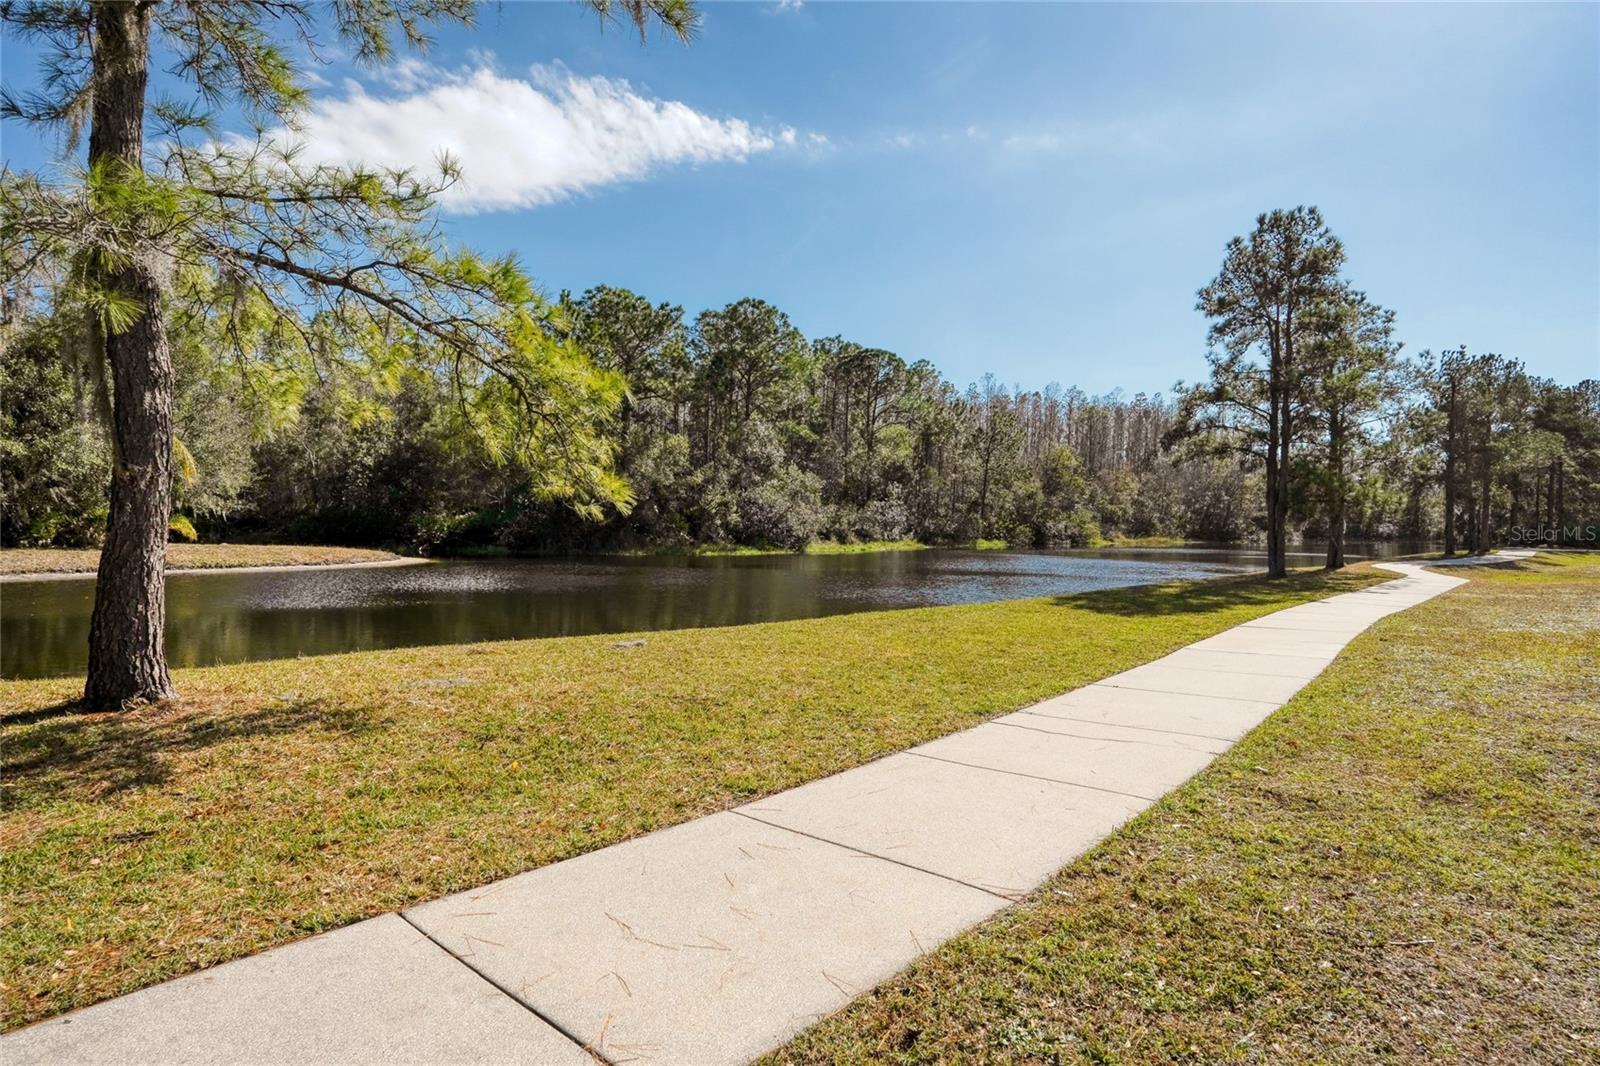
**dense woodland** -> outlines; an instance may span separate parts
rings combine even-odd
[[[798,548],[813,540],[917,539],[936,544],[999,538],[1017,546],[1085,546],[1110,538],[1155,536],[1216,541],[1258,540],[1265,530],[1263,433],[1250,432],[1249,355],[1230,365],[1219,335],[1211,380],[1163,395],[1089,396],[1071,387],[1011,388],[990,377],[961,389],[928,364],[837,337],[808,340],[773,305],[751,298],[694,315],[622,289],[600,288],[556,301],[548,321],[626,385],[610,408],[590,412],[628,490],[605,508],[578,508],[489,447],[466,425],[449,379],[412,366],[390,380],[312,380],[288,400],[265,401],[240,383],[236,367],[208,351],[204,325],[175,330],[175,536],[393,546],[426,552],[618,550],[718,543]],[[1323,538],[1337,522],[1351,538],[1447,537],[1464,549],[1519,539],[1587,543],[1600,511],[1600,382],[1567,387],[1528,375],[1514,359],[1455,350],[1402,362],[1388,335],[1388,316],[1358,303],[1362,343],[1314,356],[1332,363],[1298,387],[1288,507],[1290,533]],[[110,460],[93,369],[74,357],[70,329],[45,313],[15,315],[3,356],[4,541],[7,545],[94,545],[103,531]],[[1339,334],[1340,323],[1320,323],[1305,335]]]

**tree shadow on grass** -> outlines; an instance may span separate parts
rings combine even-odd
[[[1458,555],[1451,560],[1436,559],[1424,564],[1437,573],[1449,576],[1466,576],[1477,570],[1500,572],[1556,573],[1560,568],[1536,559],[1500,559],[1493,556],[1481,555],[1470,556]]]
[[[1318,571],[1293,572],[1286,578],[1273,580],[1257,574],[1198,581],[1091,591],[1053,598],[1053,604],[1096,613],[1126,617],[1140,616],[1151,617],[1210,613],[1227,609],[1254,606],[1289,606],[1284,601],[1285,594],[1316,592],[1333,594],[1371,586],[1370,575],[1363,573]],[[1400,575],[1384,574],[1396,580]]]
[[[27,711],[0,715],[0,728],[7,727],[30,725],[49,719],[63,717],[80,713],[80,702],[76,700],[68,700],[57,703],[32,709]]]
[[[376,727],[366,711],[313,699],[287,701],[234,714],[216,711],[188,712],[182,706],[158,705],[127,712],[76,714],[53,707],[5,719],[6,733],[0,769],[0,813],[24,809],[69,795],[92,795],[99,799],[137,787],[162,784],[170,778],[170,757],[241,739],[286,735],[310,729],[358,736]],[[32,717],[32,728],[23,728],[23,719]]]

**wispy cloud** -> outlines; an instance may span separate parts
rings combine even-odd
[[[1206,147],[1246,141],[1260,130],[1282,122],[1283,108],[1273,101],[1240,101],[1231,106],[1206,109],[1176,108],[1163,111],[1096,117],[1031,118],[1019,121],[996,117],[964,126],[883,131],[873,143],[879,148],[896,151],[951,150],[992,159],[997,165],[1018,166],[1060,158],[1086,158],[1160,161],[1187,157]]]
[[[375,166],[427,167],[444,151],[461,162],[465,180],[446,195],[448,207],[468,211],[520,208],[555,202],[594,188],[642,179],[667,166],[744,161],[755,154],[796,147],[826,147],[826,136],[783,127],[767,128],[736,118],[711,116],[682,102],[646,97],[624,80],[580,76],[560,66],[534,66],[525,77],[505,76],[486,64],[453,73],[412,60],[387,69],[384,94],[376,95],[367,87],[351,81],[340,98],[318,100],[301,123],[302,159],[318,162],[360,162]]]
[[[1295,113],[1291,104],[1276,98],[1250,98],[1213,103],[1205,108],[1188,105],[1157,111],[1091,118],[1075,117],[1033,122],[1008,128],[997,142],[998,147],[1012,156],[1057,156],[1161,159],[1184,158],[1199,150],[1252,141],[1263,130],[1282,125],[1286,117]],[[1305,133],[1315,123],[1298,117],[1293,124],[1298,133]]]
[[[1180,141],[1188,143],[1192,138],[1181,122],[1169,115],[1152,115],[1129,119],[1111,119],[1091,121],[1071,120],[1052,123],[1041,127],[1014,130],[999,140],[999,146],[1007,152],[1015,154],[1085,155],[1108,156],[1146,155],[1168,149]]]
[[[989,135],[985,129],[976,125],[970,125],[960,130],[903,131],[885,135],[882,140],[882,145],[892,149],[905,151],[950,144],[960,141],[982,141],[987,139]]]
[[[1006,136],[1001,142],[1001,148],[1011,152],[1059,152],[1062,148],[1062,139],[1058,134],[1046,132],[1042,133],[1017,133]]]

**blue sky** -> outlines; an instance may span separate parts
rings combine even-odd
[[[1348,246],[1351,280],[1395,311],[1408,352],[1459,344],[1521,357],[1533,372],[1568,382],[1600,375],[1600,13],[1597,5],[1081,6],[998,4],[811,4],[706,4],[703,34],[689,47],[612,27],[603,33],[576,4],[511,4],[485,10],[477,31],[447,31],[427,57],[382,75],[341,64],[313,65],[319,109],[309,127],[324,154],[426,160],[445,142],[462,158],[470,186],[450,203],[451,230],[485,251],[513,250],[550,291],[608,282],[696,310],[752,294],[775,302],[810,336],[838,334],[933,362],[960,384],[991,371],[1009,383],[1155,392],[1203,372],[1205,322],[1193,309],[1194,291],[1216,272],[1225,242],[1267,208],[1316,203]],[[11,165],[38,165],[44,149],[29,132],[6,128],[4,149]],[[8,38],[4,58],[7,84],[27,84],[29,58]]]

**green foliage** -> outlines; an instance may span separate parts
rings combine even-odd
[[[21,315],[8,332],[0,356],[0,483],[4,488],[0,541],[7,545],[98,545],[104,533],[111,458],[101,407],[98,370],[84,342],[80,318],[69,308],[67,313]],[[209,339],[189,320],[176,321],[171,343],[178,384],[174,400],[174,501],[201,523],[225,520],[236,508],[257,473],[251,444],[257,417],[205,351]]]
[[[191,520],[186,516],[179,514],[175,514],[169,517],[169,532],[171,539],[194,544],[198,539],[198,534]]]
[[[6,545],[42,545],[85,546],[99,543],[106,521],[106,486],[110,469],[110,448],[93,410],[94,400],[84,374],[57,354],[71,343],[58,323],[33,317],[6,328],[0,343],[0,540]]]

